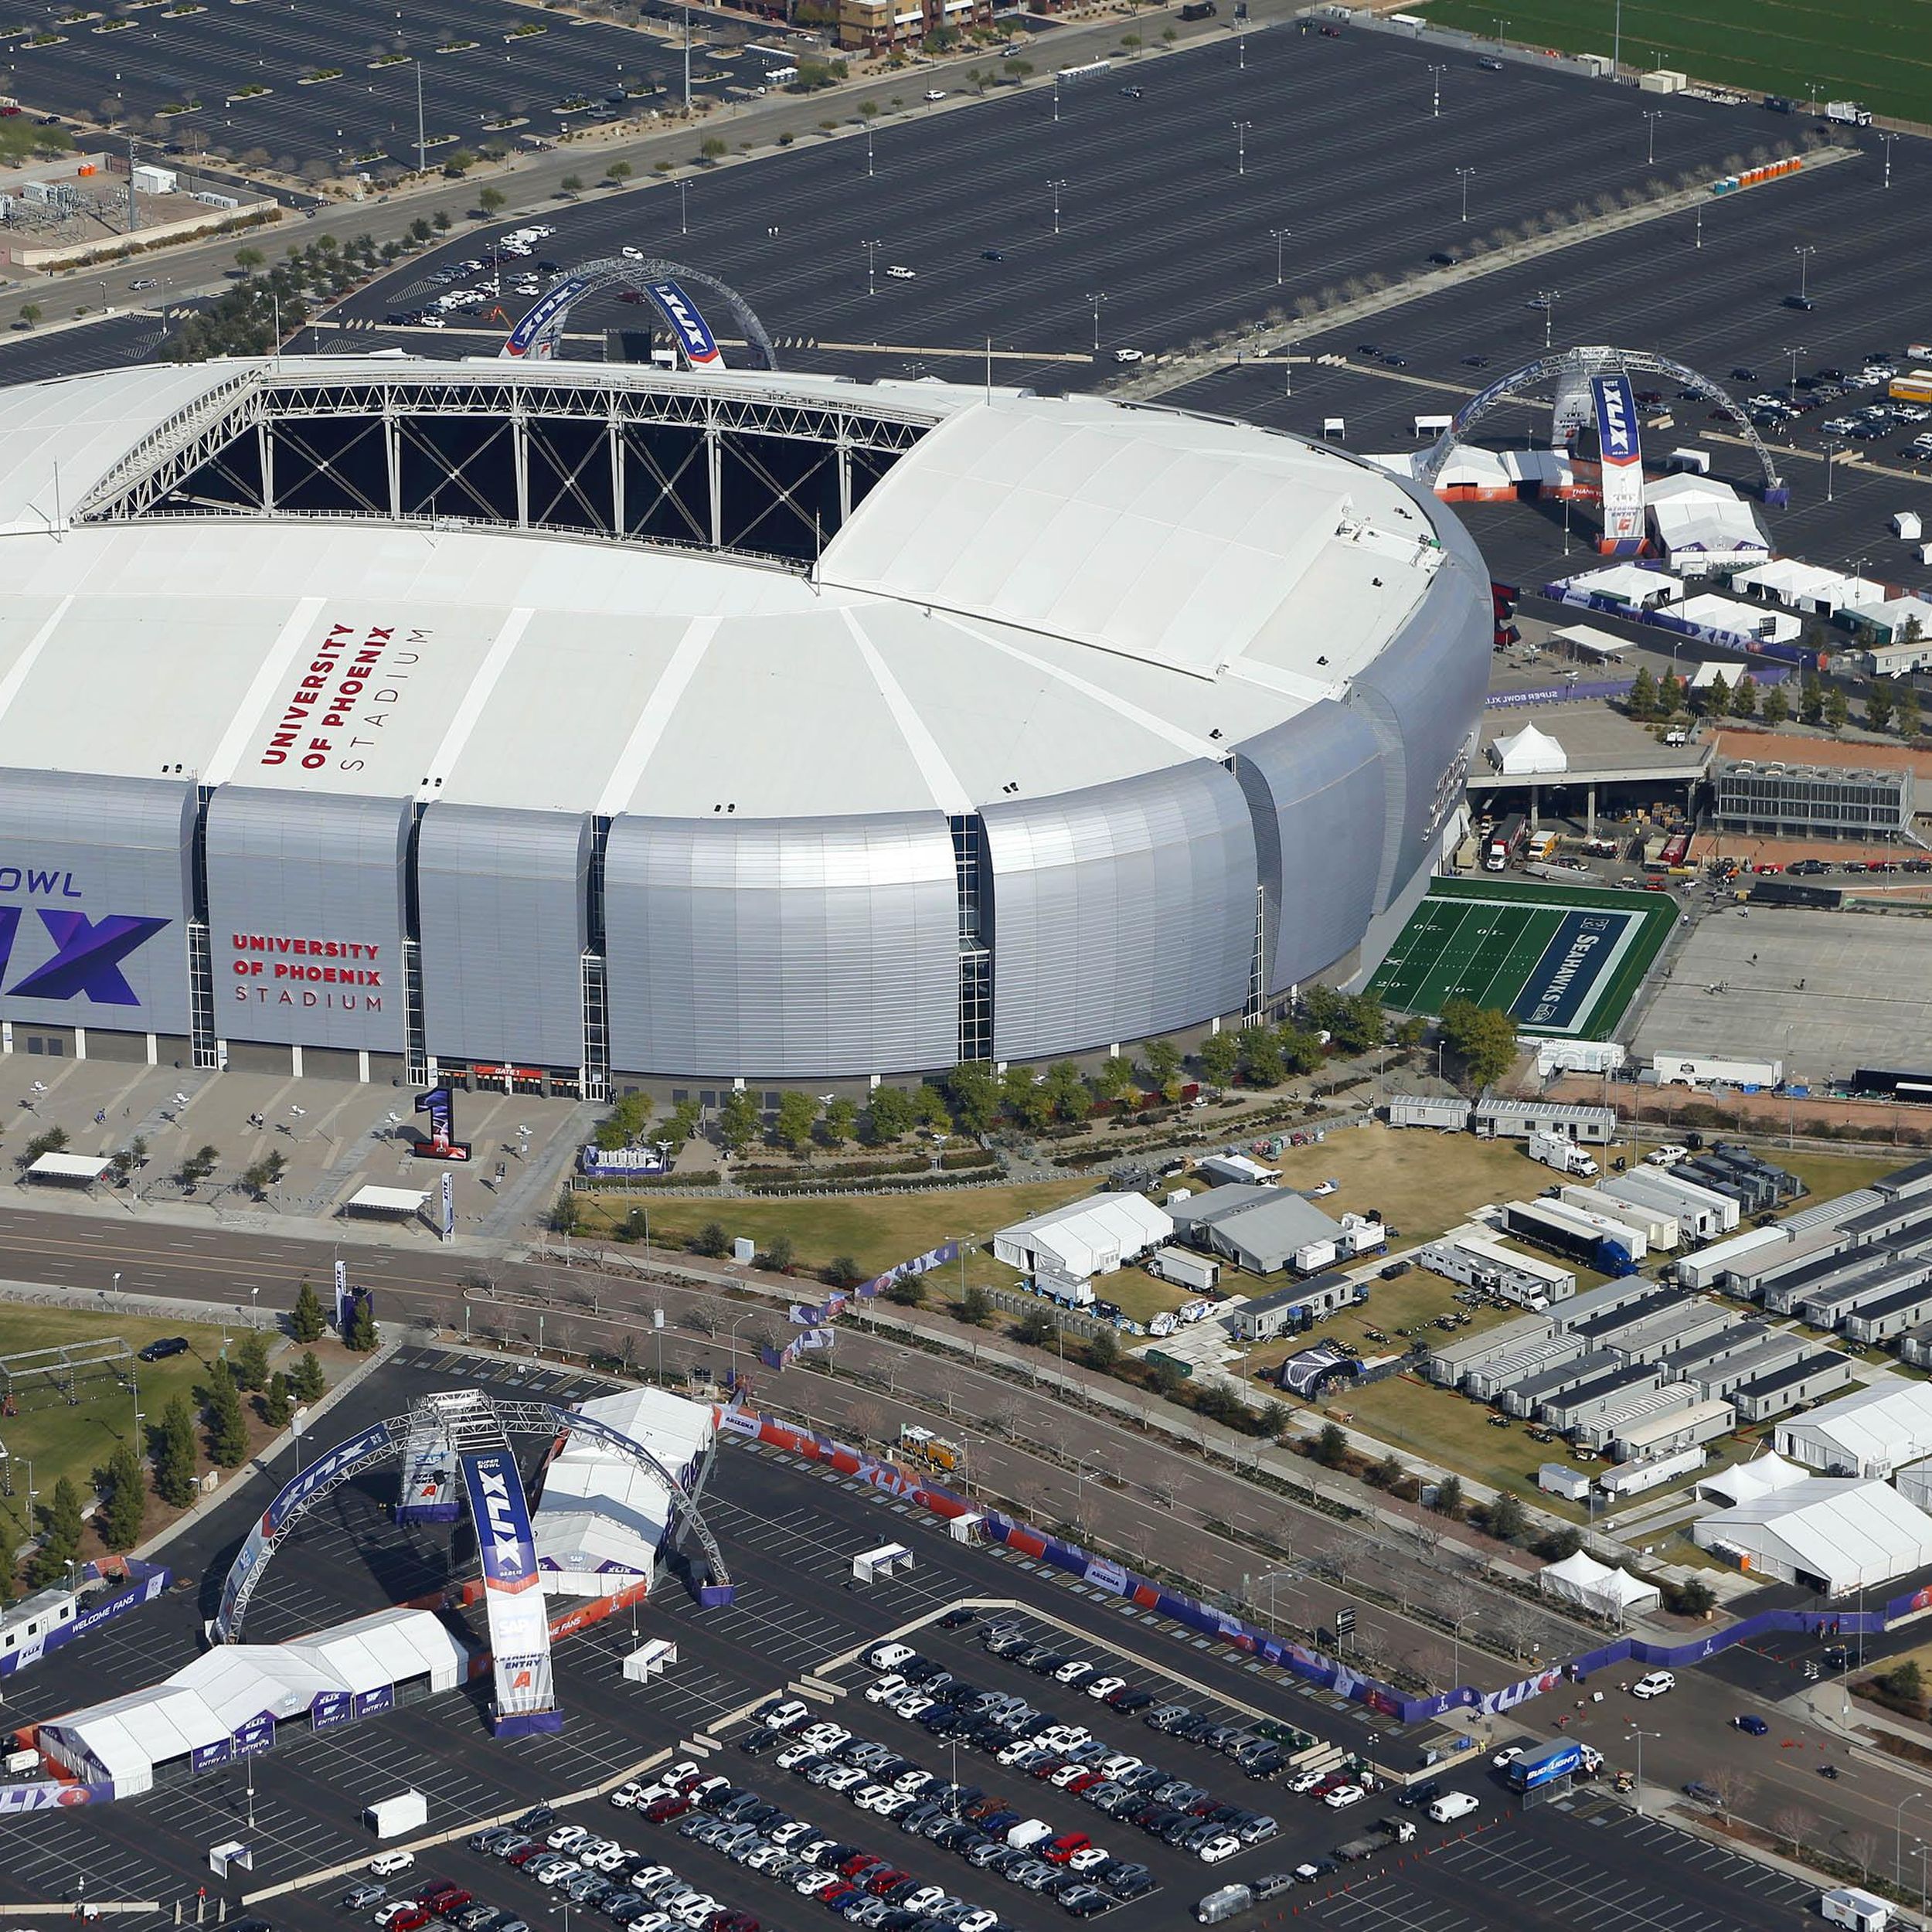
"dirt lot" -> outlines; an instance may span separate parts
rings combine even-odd
[[[1399,1246],[1426,1241],[1466,1219],[1472,1209],[1483,1204],[1534,1196],[1556,1177],[1528,1157],[1519,1142],[1481,1141],[1466,1133],[1446,1134],[1419,1129],[1393,1130],[1374,1123],[1332,1131],[1320,1145],[1286,1151],[1277,1162],[1284,1185],[1307,1192],[1328,1178],[1339,1182],[1337,1192],[1317,1203],[1330,1215],[1377,1211],[1400,1234]],[[1594,1149],[1600,1160],[1622,1149]]]

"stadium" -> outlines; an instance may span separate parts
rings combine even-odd
[[[0,512],[13,587],[0,614],[0,1014],[10,1049],[379,1080],[481,1077],[599,1097],[634,1078],[835,1082],[1090,1052],[1263,1012],[1298,981],[1365,982],[1425,890],[1456,817],[1490,655],[1487,573],[1468,536],[1429,492],[1334,450],[1218,419],[990,388],[534,360],[444,363],[373,355],[136,369],[26,386],[0,396]]]

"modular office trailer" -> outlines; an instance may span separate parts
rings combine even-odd
[[[1658,1416],[1674,1414],[1696,1406],[1700,1400],[1689,1383],[1667,1380],[1654,1388],[1639,1389],[1575,1427],[1573,1437],[1579,1449],[1607,1452],[1626,1430]]]
[[[1735,1227],[1739,1216],[1736,1202],[1692,1182],[1677,1182],[1661,1170],[1639,1168],[1624,1174],[1610,1175],[1599,1184],[1600,1192],[1613,1199],[1673,1215],[1682,1239],[1696,1242],[1708,1241]]]
[[[1740,1422],[1756,1423],[1773,1420],[1844,1387],[1853,1379],[1854,1364],[1850,1359],[1832,1350],[1820,1349],[1806,1353],[1784,1367],[1734,1387],[1730,1393]]]
[[[1729,1400],[1699,1398],[1687,1404],[1676,1406],[1631,1421],[1620,1428],[1611,1441],[1611,1451],[1618,1462],[1646,1460],[1712,1441],[1730,1432],[1736,1426],[1735,1410]]]
[[[1464,1375],[1460,1385],[1464,1393],[1480,1401],[1496,1402],[1514,1387],[1560,1370],[1583,1355],[1585,1348],[1580,1337],[1551,1336],[1507,1354]]]
[[[1574,1271],[1505,1248],[1498,1243],[1475,1235],[1459,1234],[1433,1243],[1420,1251],[1417,1257],[1420,1265],[1451,1280],[1527,1305],[1538,1296],[1551,1304],[1573,1298],[1577,1289]]]
[[[1615,1372],[1621,1365],[1618,1358],[1605,1350],[1583,1352],[1580,1349],[1566,1360],[1554,1362],[1541,1369],[1529,1372],[1500,1389],[1494,1400],[1505,1413],[1518,1418],[1534,1417],[1545,1403],[1558,1399],[1572,1389]]]
[[[1424,1360],[1429,1380],[1446,1387],[1458,1387],[1467,1376],[1552,1335],[1553,1325],[1549,1316],[1532,1315],[1516,1318],[1486,1331],[1452,1337],[1430,1348]]]
[[[1678,1216],[1640,1201],[1623,1199],[1600,1188],[1570,1185],[1560,1189],[1559,1199],[1569,1204],[1614,1222],[1636,1228],[1644,1236],[1648,1249],[1654,1252],[1666,1252],[1675,1249],[1681,1233]]]

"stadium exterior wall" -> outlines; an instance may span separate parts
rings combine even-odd
[[[425,811],[418,837],[417,872],[423,954],[423,985],[426,1032],[448,1055],[548,1067],[577,1067],[585,1054],[583,956],[587,948],[587,889],[594,839],[589,815],[437,804]]]
[[[935,814],[770,821],[617,818],[605,851],[605,893],[612,1066],[635,1073],[761,1075],[782,1080],[950,1065],[957,1057],[958,913],[953,847],[946,819]]]
[[[1256,842],[1240,782],[1222,765],[1201,761],[1066,795],[988,806],[983,815],[993,875],[992,932],[995,968],[994,1058],[1021,1061],[1145,1037],[1240,1009],[1247,994],[1256,917]]]

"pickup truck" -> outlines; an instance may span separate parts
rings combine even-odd
[[[1360,1862],[1393,1845],[1410,1842],[1416,1837],[1416,1826],[1410,1821],[1386,1818],[1376,1821],[1367,1833],[1336,1847],[1334,1855],[1343,1863]]]

